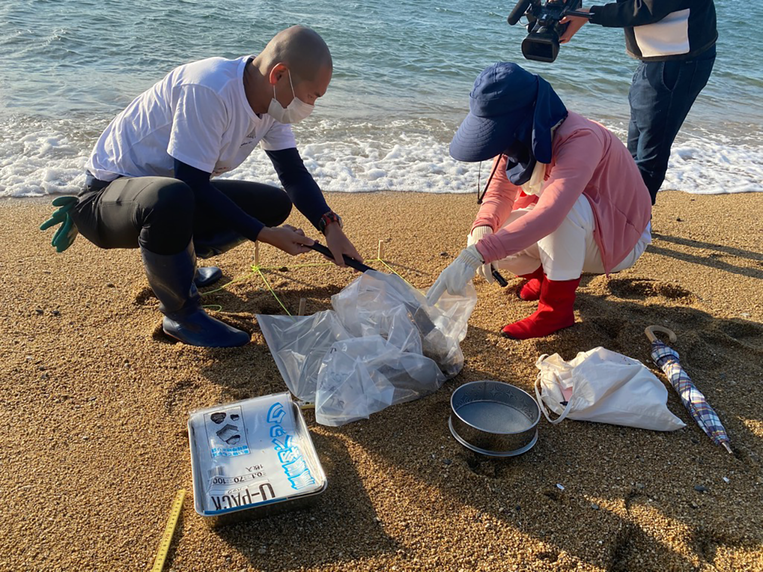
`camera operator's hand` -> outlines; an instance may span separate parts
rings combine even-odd
[[[568,43],[575,34],[589,20],[585,17],[573,16],[568,15],[563,17],[560,21],[560,25],[568,24],[565,30],[559,40],[560,44]],[[589,8],[578,8],[577,12],[588,12]]]

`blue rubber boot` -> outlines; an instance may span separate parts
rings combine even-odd
[[[192,241],[184,251],[171,255],[158,255],[141,246],[140,250],[149,284],[160,302],[160,311],[164,314],[163,331],[168,335],[185,344],[206,347],[233,347],[245,345],[250,341],[250,335],[209,316],[201,307],[200,298],[194,279],[196,268],[196,258]]]

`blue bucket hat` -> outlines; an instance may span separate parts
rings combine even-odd
[[[567,116],[567,109],[548,82],[539,76],[525,70],[516,64],[508,62],[499,62],[483,70],[476,80],[470,95],[470,111],[459,127],[450,144],[450,154],[456,161],[475,162],[490,159],[500,154],[519,139],[530,150],[535,160],[550,164],[552,147],[551,129]]]

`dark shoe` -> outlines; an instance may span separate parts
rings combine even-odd
[[[222,277],[222,272],[219,267],[212,266],[210,267],[201,267],[197,268],[194,278],[194,283],[197,288],[202,288],[215,283]]]
[[[229,230],[225,230],[212,235],[200,236],[194,236],[193,242],[196,255],[200,258],[205,259],[221,254],[228,251],[246,241],[247,239],[235,231]]]
[[[164,314],[163,329],[166,334],[188,345],[207,347],[234,347],[244,345],[250,341],[250,335],[207,315],[201,306],[199,293],[193,281],[196,269],[196,261],[192,242],[183,252],[171,255],[160,255],[149,251],[141,246],[140,250],[149,284],[160,302],[160,311]]]
[[[519,277],[527,280],[519,289],[517,294],[520,299],[527,301],[531,301],[538,300],[540,296],[541,285],[545,277],[542,266],[535,270],[532,274],[522,275]]]
[[[580,278],[567,281],[552,281],[546,277],[541,283],[541,289],[538,310],[527,318],[505,326],[501,331],[501,335],[514,339],[526,339],[543,337],[574,324],[574,303],[576,295],[576,290],[580,282]]]
[[[168,335],[185,344],[204,347],[237,347],[245,345],[250,341],[250,335],[243,331],[239,330],[211,317],[199,307],[196,311],[164,317],[163,322],[163,331]]]

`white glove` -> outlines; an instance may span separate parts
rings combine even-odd
[[[463,294],[467,284],[474,276],[478,268],[483,264],[483,260],[476,247],[472,245],[463,250],[459,255],[449,266],[444,269],[427,294],[427,300],[429,304],[434,305],[446,290],[452,295],[456,295]]]
[[[473,229],[467,238],[467,246],[471,246],[479,242],[482,238],[493,234],[492,228],[488,226],[478,226]],[[492,265],[488,263],[480,266],[477,271],[477,274],[483,277],[487,283],[491,284],[495,282],[495,280],[492,274]]]

